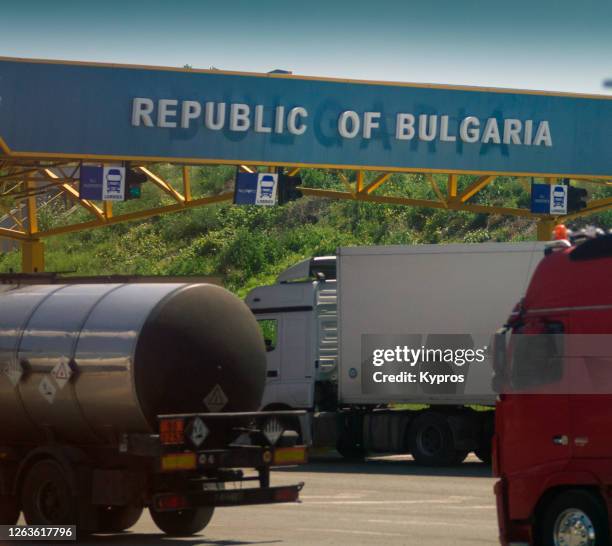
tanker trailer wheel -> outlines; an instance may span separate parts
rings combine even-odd
[[[594,495],[582,490],[567,490],[554,497],[544,508],[541,523],[536,530],[539,536],[538,544],[545,546],[559,546],[563,545],[578,546],[600,546],[609,545],[609,530],[606,512],[603,506]]]
[[[454,440],[451,428],[445,416],[434,412],[425,412],[414,420],[408,431],[407,445],[416,462],[425,466],[447,466],[461,463],[467,456],[467,450],[455,450]]]
[[[214,507],[200,507],[174,511],[166,511],[160,512],[151,507],[149,508],[152,519],[159,529],[168,535],[173,536],[187,536],[195,534],[203,530],[209,524],[214,512]]]
[[[18,521],[20,512],[18,503],[16,498],[11,496],[0,496],[0,525],[15,525]]]
[[[125,530],[135,525],[142,515],[143,507],[134,505],[129,505],[125,506],[108,506],[100,507],[98,515],[98,531],[104,533],[117,533]]]
[[[50,525],[56,525],[75,524],[77,520],[77,508],[76,499],[72,494],[71,489],[63,469],[57,462],[50,460],[43,460],[34,464],[26,474],[21,493],[21,504],[27,524]]]

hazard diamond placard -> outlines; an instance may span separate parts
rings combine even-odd
[[[204,402],[209,411],[214,413],[220,411],[224,408],[228,401],[228,399],[222,388],[217,384],[204,399]]]
[[[22,377],[24,373],[23,367],[17,359],[10,359],[5,365],[3,369],[3,373],[7,376],[13,386],[16,387]]]
[[[39,385],[38,389],[42,396],[51,404],[53,404],[57,392],[57,388],[53,384],[50,378],[46,374],[42,379]]]
[[[62,389],[68,382],[73,374],[73,372],[70,366],[68,359],[63,358],[56,365],[51,372],[51,375],[54,379],[60,389]]]

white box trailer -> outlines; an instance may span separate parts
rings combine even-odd
[[[470,336],[473,348],[488,347],[492,335],[507,319],[512,309],[525,291],[534,268],[542,257],[542,243],[485,243],[481,244],[465,244],[339,248],[337,257],[339,360],[339,400],[346,404],[420,403],[425,404],[494,404],[495,396],[491,388],[491,368],[488,359],[481,363],[466,364],[456,369],[465,375],[465,383],[453,393],[423,391],[418,381],[415,388],[391,388],[388,395],[381,389],[364,389],[364,336],[380,337],[379,343],[386,346],[402,343],[403,338],[417,349],[423,345],[430,347],[432,338],[435,346],[448,335],[447,346],[463,336]]]
[[[275,285],[256,288],[247,295],[247,303],[267,330],[268,346],[268,378],[263,409],[307,409],[313,426],[301,433],[316,446],[334,446],[346,457],[359,457],[368,452],[411,453],[421,464],[444,465],[462,461],[470,450],[486,461],[490,456],[490,438],[493,432],[493,411],[477,411],[472,405],[493,405],[495,396],[491,388],[491,369],[488,351],[492,334],[502,326],[525,291],[533,271],[543,254],[544,243],[529,242],[338,248],[337,256],[308,259],[282,273]],[[456,367],[455,363],[396,362],[374,366],[372,352],[397,349],[483,350],[484,360]],[[417,380],[421,370],[463,377],[463,382],[432,385]],[[376,382],[373,374],[398,376],[413,371],[418,375],[416,383]]]

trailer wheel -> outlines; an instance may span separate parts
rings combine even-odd
[[[599,501],[589,492],[581,490],[569,490],[558,495],[545,507],[540,526],[538,530],[540,539],[537,543],[546,546],[556,546],[564,544],[569,544],[577,546],[600,546],[609,545],[609,532],[607,518],[605,510]]]
[[[20,512],[18,503],[16,498],[11,496],[0,496],[0,525],[15,525],[18,521]]]
[[[98,515],[98,528],[101,533],[117,533],[125,530],[135,525],[142,515],[143,510],[143,506],[128,505],[126,506],[108,506],[100,507]]]
[[[338,443],[336,449],[341,456],[348,461],[363,461],[366,455],[366,450],[361,447],[361,446]]]
[[[197,533],[203,530],[209,524],[214,512],[214,507],[202,507],[187,509],[176,511],[156,511],[153,507],[149,507],[150,513],[153,520],[159,529],[168,535],[173,536],[189,536]]]
[[[75,524],[77,520],[77,510],[76,499],[72,494],[64,469],[56,462],[51,460],[43,460],[34,464],[26,474],[21,493],[21,503],[27,524],[51,525]]]
[[[343,458],[349,461],[363,461],[368,451],[359,443],[356,440],[347,430],[341,435],[336,444],[336,450]]]
[[[426,412],[416,418],[409,429],[407,442],[409,449],[417,463],[427,466],[446,466],[461,463],[467,455],[467,451],[455,449],[452,431],[444,415],[433,412]]]

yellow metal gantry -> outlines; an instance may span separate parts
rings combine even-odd
[[[93,229],[124,222],[142,219],[205,205],[233,200],[233,191],[194,199],[191,190],[189,167],[184,165],[182,172],[183,178],[182,193],[173,187],[171,183],[163,179],[145,166],[136,167],[144,173],[152,184],[171,197],[177,203],[169,205],[145,209],[118,215],[113,214],[112,202],[104,202],[101,207],[88,200],[79,199],[78,180],[69,174],[70,170],[76,171],[73,164],[48,163],[43,161],[35,165],[9,164],[0,162],[0,197],[13,197],[17,201],[25,201],[26,216],[23,220],[10,211],[4,216],[14,224],[10,227],[0,227],[0,237],[14,240],[21,244],[22,254],[22,271],[27,273],[44,272],[44,252],[43,239],[52,236]],[[37,196],[51,190],[72,200],[91,214],[92,220],[45,229],[39,229]],[[50,183],[41,190],[41,185],[46,182]]]
[[[539,238],[543,240],[550,240],[550,231],[547,226],[584,216],[612,208],[612,198],[599,199],[591,201],[586,208],[578,212],[552,217],[546,214],[536,214],[527,209],[484,205],[468,202],[476,195],[495,180],[498,176],[490,175],[474,177],[467,187],[460,192],[458,186],[458,174],[452,173],[447,175],[446,192],[442,192],[438,184],[431,173],[425,173],[425,178],[436,195],[438,200],[420,199],[391,195],[372,195],[372,193],[387,182],[394,172],[379,173],[373,181],[364,186],[364,179],[366,171],[356,171],[356,180],[353,184],[345,175],[341,174],[341,178],[346,188],[345,192],[302,187],[302,194],[337,199],[346,199],[360,201],[431,208],[440,208],[454,210],[462,210],[477,213],[505,215],[525,217],[538,221],[538,225],[546,225],[545,229],[538,229]],[[575,178],[571,180],[581,181],[587,183],[612,185],[612,181]],[[557,178],[546,179],[551,184],[557,182]]]
[[[26,160],[0,155],[0,197],[9,197],[19,203],[19,212],[26,211],[22,219],[11,210],[4,211],[5,225],[0,226],[0,237],[20,242],[22,250],[22,271],[27,272],[44,272],[44,251],[43,240],[47,237],[103,227],[124,222],[148,218],[221,202],[232,201],[233,191],[193,199],[189,165],[182,165],[182,188],[177,188],[152,170],[152,164],[140,164],[135,167],[145,174],[150,183],[173,200],[173,204],[114,215],[112,203],[106,201],[100,205],[88,200],[79,199],[77,172],[80,162],[68,159],[62,162],[54,161],[45,158]],[[554,224],[612,208],[612,198],[594,200],[582,211],[558,217],[536,214],[527,209],[484,205],[472,202],[473,198],[498,178],[495,174],[472,176],[467,184],[459,188],[459,173],[446,173],[444,182],[439,173],[423,172],[419,172],[435,194],[436,199],[416,199],[408,196],[385,194],[385,186],[396,172],[364,170],[337,170],[345,191],[301,187],[302,193],[307,196],[419,207],[470,211],[468,212],[526,217],[537,221],[537,233],[540,240],[549,239]],[[91,215],[91,219],[82,222],[41,229],[36,196],[49,191],[73,201]],[[265,169],[275,169],[282,166],[292,177],[308,167],[302,165],[270,164]],[[234,164],[243,172],[256,172],[258,165]],[[575,179],[586,183],[612,185],[608,180]],[[554,183],[557,179],[549,178],[549,182]],[[91,163],[101,162],[92,158]]]

